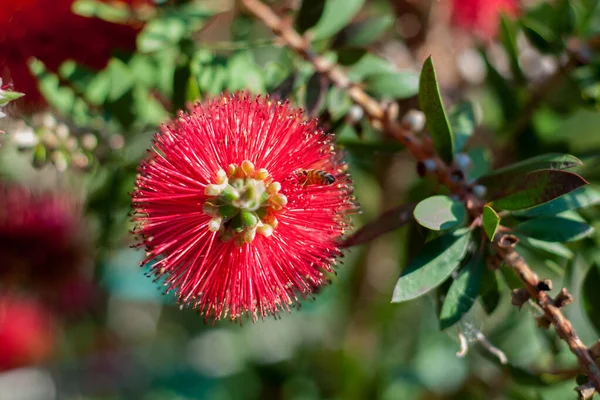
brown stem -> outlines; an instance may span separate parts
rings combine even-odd
[[[290,48],[312,63],[316,71],[324,75],[337,86],[345,91],[354,102],[362,107],[367,115],[388,134],[403,143],[417,160],[422,161],[429,159],[435,161],[438,180],[454,193],[464,200],[473,217],[478,218],[481,213],[482,202],[470,193],[466,184],[452,179],[452,168],[439,158],[429,143],[420,139],[390,116],[388,110],[351,81],[339,66],[312,52],[309,42],[287,24],[268,7],[259,0],[242,0],[243,5],[267,26]],[[511,246],[505,246],[512,240],[501,240],[497,247],[505,262],[515,270],[532,297],[537,302],[556,329],[560,337],[567,342],[572,352],[577,356],[580,365],[597,391],[600,393],[600,370],[593,360],[590,351],[581,341],[571,324],[547,293],[540,288],[541,281]]]
[[[511,247],[507,248],[497,244],[497,249],[501,253],[506,264],[515,271],[523,283],[530,296],[539,304],[545,315],[555,327],[558,334],[568,345],[570,349],[576,356],[582,369],[588,377],[594,388],[600,393],[600,369],[593,360],[591,352],[583,343],[574,329],[571,323],[562,312],[560,308],[556,306],[554,301],[543,288],[543,282],[530,268],[522,257]]]

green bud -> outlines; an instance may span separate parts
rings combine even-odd
[[[239,212],[238,208],[230,204],[226,204],[219,207],[219,214],[223,219],[228,220],[232,218]]]
[[[245,210],[241,210],[240,215],[242,223],[244,227],[254,227],[258,222],[258,217],[252,212]]]

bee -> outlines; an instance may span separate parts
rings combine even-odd
[[[333,184],[336,180],[334,176],[326,171],[320,170],[311,169],[309,170],[301,170],[299,175],[306,179],[303,183],[304,186],[311,185],[329,185]]]

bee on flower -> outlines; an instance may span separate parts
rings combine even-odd
[[[166,291],[175,291],[181,303],[194,307],[208,319],[238,319],[247,314],[254,320],[287,310],[328,282],[327,273],[333,272],[334,261],[341,253],[339,239],[350,226],[349,216],[355,209],[351,189],[351,180],[333,144],[333,138],[319,129],[316,120],[310,120],[287,104],[245,94],[234,94],[194,106],[189,113],[180,113],[176,119],[156,134],[149,158],[141,164],[133,197],[135,229],[148,253],[143,265],[150,264],[155,275],[166,277]],[[336,184],[315,185],[308,191],[297,171],[327,171]]]

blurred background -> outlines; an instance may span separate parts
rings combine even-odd
[[[439,304],[432,295],[399,305],[389,303],[396,279],[427,238],[423,228],[410,224],[348,251],[331,284],[290,314],[241,326],[225,321],[207,324],[193,309],[182,309],[138,266],[144,255],[132,246],[130,203],[137,168],[158,126],[188,104],[227,91],[244,90],[286,99],[316,117],[345,150],[362,214],[355,217],[357,228],[393,207],[439,191],[433,180],[419,178],[413,160],[400,144],[384,137],[346,95],[279,40],[237,0],[0,0],[0,87],[26,94],[2,108],[0,145],[0,400],[103,399],[185,400],[198,399],[536,399],[549,400],[576,399],[577,361],[553,331],[536,327],[537,310],[527,306],[520,310],[510,304],[510,281],[492,271],[494,285],[458,326],[440,332],[438,320]],[[596,0],[551,1],[479,0],[282,0],[265,2],[288,24],[303,34],[317,52],[342,65],[350,78],[382,102],[398,104],[399,118],[417,107],[418,74],[425,58],[432,54],[447,107],[470,104],[477,122],[474,132],[466,132],[462,141],[473,163],[468,179],[476,178],[491,168],[544,152],[571,152],[586,163],[577,171],[593,183],[600,181],[600,113],[597,108],[600,76],[600,3]],[[566,286],[577,300],[566,312],[586,344],[594,343],[600,334],[598,321],[582,310],[581,283],[592,260],[600,261],[598,232],[577,245],[545,251],[522,245],[522,253],[539,275],[552,278],[556,287]],[[506,366],[482,344],[481,337],[506,354]],[[458,358],[460,329],[470,345],[467,355]],[[589,221],[600,221],[598,206],[581,213]]]

